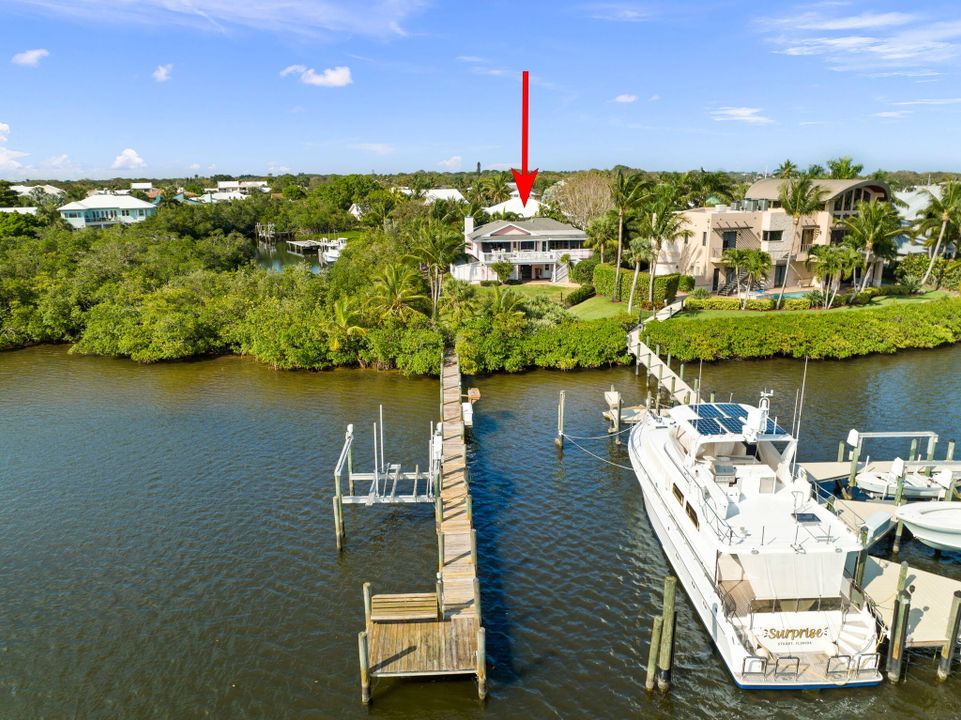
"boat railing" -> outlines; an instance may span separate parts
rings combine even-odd
[[[816,482],[811,481],[810,484],[816,501],[827,508],[833,514],[838,517],[843,513],[853,519],[849,522],[846,521],[849,526],[853,523],[854,527],[865,527],[865,521],[862,517],[848,506],[843,506],[839,505],[839,498]]]
[[[691,472],[677,461],[668,443],[665,442],[664,449],[666,454],[677,469],[685,478],[691,486],[698,489],[698,503],[704,519],[721,541],[731,545],[735,536],[735,531],[718,513],[715,508],[708,504],[705,499],[703,489]]]

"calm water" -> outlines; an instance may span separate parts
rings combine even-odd
[[[291,265],[297,266],[302,265],[308,267],[312,273],[319,273],[321,269],[318,260],[317,252],[302,255],[288,251],[286,242],[279,241],[272,245],[258,242],[255,257],[258,265],[269,270],[280,271],[286,266]]]
[[[332,471],[347,422],[357,423],[359,467],[372,452],[369,427],[383,401],[387,420],[387,461],[426,463],[426,437],[436,409],[437,382],[374,372],[280,373],[239,358],[140,367],[132,362],[70,356],[60,347],[0,353],[0,718],[525,718],[726,717],[843,718],[954,718],[961,714],[961,675],[937,686],[930,656],[915,657],[905,686],[792,694],[746,693],[735,689],[685,600],[680,603],[676,684],[669,696],[645,696],[642,669],[666,562],[650,530],[633,475],[570,447],[561,457],[552,446],[557,391],[567,389],[567,424],[570,435],[601,435],[602,392],[613,382],[633,402],[645,395],[630,369],[476,378],[484,397],[476,408],[471,464],[489,655],[490,697],[481,706],[472,680],[376,682],[370,710],[360,705],[355,636],[362,624],[361,582],[369,580],[382,591],[431,591],[435,546],[431,508],[346,508],[347,551],[337,556],[330,504]],[[810,367],[803,427],[804,457],[832,457],[848,428],[930,428],[950,437],[961,435],[960,347]],[[771,361],[704,367],[702,386],[752,401],[761,386],[774,386],[776,411],[789,418],[803,366],[797,362]],[[924,547],[909,542],[905,558],[961,578],[958,558],[935,561]],[[624,464],[624,452],[605,441],[584,443],[602,457]]]

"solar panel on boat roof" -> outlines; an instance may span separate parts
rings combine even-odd
[[[718,406],[710,404],[704,404],[697,407],[698,416],[702,418],[717,418],[724,417],[724,414]]]
[[[691,421],[696,431],[704,435],[712,435],[721,434],[721,430],[720,426],[716,420],[708,418],[698,418]]]
[[[743,422],[739,418],[730,417],[718,418],[718,421],[725,429],[732,433],[741,433],[742,431]]]
[[[779,426],[775,421],[769,418],[767,422],[765,430],[765,434],[772,435],[786,435],[787,431]]]
[[[732,417],[736,417],[745,416],[745,413],[743,409],[740,405],[732,403],[721,403],[716,406],[725,416]]]

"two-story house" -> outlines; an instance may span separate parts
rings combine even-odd
[[[59,208],[60,215],[68,224],[77,229],[89,227],[103,227],[118,224],[126,224],[140,222],[155,214],[157,210],[154,205],[129,195],[109,194],[93,194],[81,200],[65,204]]]
[[[889,201],[890,191],[884,183],[873,180],[817,180],[816,184],[823,192],[823,205],[817,212],[801,217],[795,238],[793,218],[780,207],[779,190],[785,180],[769,178],[755,182],[746,192],[744,200],[729,205],[696,208],[682,212],[690,235],[665,244],[658,259],[658,273],[678,272],[693,276],[697,285],[718,292],[733,284],[735,271],[723,264],[721,257],[725,249],[760,249],[770,254],[774,265],[769,281],[771,286],[781,286],[786,274],[788,286],[811,286],[814,276],[807,264],[811,247],[839,242],[843,234],[842,220],[856,213],[856,204],[861,201]],[[874,283],[880,283],[881,263],[872,268]],[[788,272],[788,253],[793,261]]]
[[[566,255],[573,265],[590,256],[592,251],[584,247],[587,235],[576,227],[547,218],[536,218],[513,221],[500,220],[485,224],[475,230],[473,218],[466,217],[464,231],[467,261],[452,266],[451,271],[456,279],[473,282],[499,279],[490,267],[496,262],[507,262],[513,265],[512,279],[524,281],[537,280],[560,282],[567,280],[568,266],[560,260]]]

